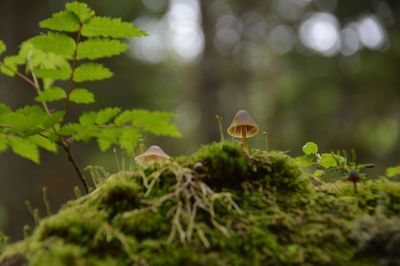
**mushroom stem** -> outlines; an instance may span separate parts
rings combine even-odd
[[[358,193],[357,184],[356,180],[355,182],[354,180],[353,183],[354,193]]]
[[[216,118],[218,123],[220,134],[220,139],[222,143],[225,139],[224,138],[223,128],[222,125],[223,117],[219,115],[216,115]]]
[[[268,136],[266,131],[263,131],[265,144],[265,151],[268,152]]]
[[[243,148],[245,152],[245,153],[249,154],[249,147],[248,140],[247,136],[246,127],[243,127],[242,132],[242,140]]]

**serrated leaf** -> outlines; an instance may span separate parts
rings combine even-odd
[[[8,141],[6,135],[0,135],[0,152],[3,152],[7,150],[8,146]]]
[[[321,157],[318,162],[319,162],[320,165],[325,168],[329,168],[337,166],[337,161],[334,156],[333,154],[325,153],[321,155]]]
[[[76,68],[74,73],[73,80],[76,82],[81,82],[97,80],[101,80],[112,77],[113,73],[107,68],[100,64],[90,63],[86,64],[82,64]]]
[[[4,53],[6,50],[6,46],[4,42],[0,40],[0,54]]]
[[[95,102],[95,98],[94,94],[86,89],[76,89],[72,91],[69,97],[69,100],[77,104],[89,104]]]
[[[95,15],[95,12],[91,9],[89,8],[87,4],[79,2],[70,2],[65,4],[66,10],[67,10],[74,13],[79,19],[81,23],[84,23],[89,19]]]
[[[57,151],[57,146],[54,142],[43,136],[39,135],[34,135],[29,137],[29,141],[50,152],[56,153]]]
[[[19,65],[21,65],[25,63],[25,61],[22,57],[14,55],[12,56],[5,57],[3,61],[4,65],[1,66],[0,71],[6,75],[13,77],[15,74]]]
[[[303,152],[307,155],[312,154],[316,154],[318,151],[318,145],[316,143],[312,142],[307,142],[302,148]]]
[[[121,134],[119,140],[119,142],[120,146],[130,154],[132,154],[137,145],[139,136],[140,136],[140,132],[138,129],[132,128],[122,128],[124,129],[119,129],[121,130]]]
[[[74,32],[78,31],[80,26],[80,23],[78,17],[73,13],[69,11],[63,11],[52,14],[52,17],[44,20],[39,23],[39,27],[42,28],[59,31]]]
[[[83,126],[88,127],[86,126],[91,126],[95,125],[97,117],[97,113],[92,111],[93,112],[86,112],[81,115],[79,119],[79,123]]]
[[[101,125],[102,125],[108,122],[115,116],[120,112],[120,108],[105,108],[105,109],[100,111],[97,113],[96,124]]]
[[[7,130],[10,132],[22,134],[33,134],[42,130],[43,130],[42,124],[47,118],[48,120],[48,115],[38,106],[26,106],[26,107],[19,109],[14,112],[10,112],[6,113],[0,115],[0,123],[7,126],[8,128]]]
[[[63,117],[65,112],[63,111],[56,111],[58,112],[51,113],[49,117],[43,122],[43,128],[46,129],[50,128],[54,126],[58,123],[62,121],[61,120]]]
[[[111,57],[115,55],[119,55],[121,53],[125,51],[129,48],[129,45],[120,41],[116,40],[102,39],[89,39],[89,40],[79,43],[77,49],[77,57],[80,61],[80,59],[95,59],[107,57]]]
[[[54,69],[50,69],[42,68],[38,69],[38,68],[33,69],[33,73],[38,77],[41,78],[45,78],[55,80],[67,80],[70,78],[71,74],[71,69],[68,67],[63,67],[65,68]]]
[[[31,38],[30,41],[34,47],[42,51],[49,53],[53,53],[64,56],[68,58],[71,58],[74,52],[75,48],[75,43],[74,39],[64,34],[51,32],[47,32],[49,33]]]
[[[10,136],[9,139],[9,143],[14,153],[32,161],[36,163],[40,163],[39,151],[38,146],[35,144],[26,139],[20,137],[14,136]]]
[[[55,88],[50,88],[40,92],[38,96],[35,99],[36,101],[41,102],[51,102],[61,100],[66,98],[66,93],[62,88],[58,87],[53,87]]]
[[[118,139],[118,137],[120,133],[120,129],[116,128],[104,128],[106,129],[102,129],[97,139],[99,146],[100,150],[103,151],[104,151],[108,150],[111,145],[116,143]]]
[[[138,37],[148,35],[144,31],[139,28],[134,26],[132,23],[126,22],[122,22],[120,18],[98,17],[94,17],[82,26],[82,35],[86,37],[95,37],[100,36],[104,37],[121,38]]]

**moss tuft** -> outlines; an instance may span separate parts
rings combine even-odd
[[[202,173],[206,183],[215,188],[230,187],[236,187],[248,177],[246,176],[248,159],[239,144],[227,142],[223,142],[221,143],[214,143],[204,146],[196,153],[192,157],[193,163],[200,162],[203,168],[200,172]]]

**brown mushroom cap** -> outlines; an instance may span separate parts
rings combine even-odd
[[[234,117],[232,122],[227,131],[230,136],[237,138],[242,138],[243,136],[243,131],[245,131],[245,135],[248,137],[252,137],[256,135],[259,131],[259,127],[258,126],[255,122],[254,120],[248,112],[244,110],[239,110]]]
[[[153,145],[154,146],[150,146],[144,153],[139,155],[135,157],[135,161],[140,164],[144,164],[151,161],[164,160],[169,158],[170,156],[167,155],[159,146]]]

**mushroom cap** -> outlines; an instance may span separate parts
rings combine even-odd
[[[353,169],[353,170],[350,171],[348,177],[349,180],[353,182],[359,182],[361,178],[360,175],[357,171]]]
[[[234,117],[231,124],[228,129],[227,131],[230,136],[237,138],[241,138],[243,137],[242,132],[245,131],[247,137],[252,137],[256,135],[259,131],[259,127],[258,126],[254,120],[248,112],[244,110],[239,110]]]
[[[135,157],[135,161],[140,164],[143,164],[150,161],[164,160],[169,158],[170,156],[167,155],[160,147],[156,145],[152,145],[142,154],[139,155]]]

